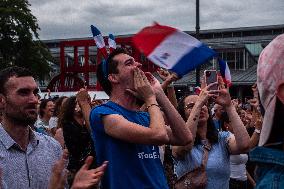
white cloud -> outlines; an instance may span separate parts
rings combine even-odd
[[[195,30],[195,0],[178,0],[174,1],[170,0],[114,0],[56,0],[30,0],[32,13],[37,17],[41,28],[40,35],[41,39],[69,38],[72,37],[84,37],[91,36],[89,26],[94,23],[105,35],[110,32],[116,35],[134,33],[155,21],[178,28],[182,30]],[[201,29],[231,28],[235,27],[254,26],[280,24],[284,24],[284,0],[214,0],[208,1],[204,0],[200,0],[200,23]]]

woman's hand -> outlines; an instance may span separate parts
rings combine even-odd
[[[157,72],[159,76],[163,81],[167,80],[170,75],[170,73],[168,71],[161,68],[160,67],[157,71]]]
[[[201,91],[199,95],[198,101],[196,102],[200,103],[201,107],[206,104],[208,100],[212,95],[209,90],[212,86],[219,84],[217,83],[213,83],[209,84],[210,85],[204,87]]]
[[[212,97],[214,102],[226,108],[227,107],[228,107],[232,105],[231,100],[231,98],[229,92],[225,87],[224,89],[218,90],[213,90],[208,92],[212,95]]]
[[[169,71],[162,69],[158,69],[157,72],[160,78],[165,82],[170,83],[175,81],[178,80],[178,76],[174,73],[170,73]]]
[[[238,99],[232,99],[231,102],[233,106],[234,106],[236,110],[238,110],[239,104],[238,103]]]
[[[160,68],[160,69],[157,70],[157,72],[159,76],[163,81],[163,83],[161,85],[162,89],[165,90],[169,87],[172,83],[173,82],[179,79],[177,75],[175,73],[171,73],[168,71]]]
[[[87,89],[83,88],[81,88],[76,95],[76,99],[80,106],[84,103],[91,104],[91,99],[89,94],[88,93]]]

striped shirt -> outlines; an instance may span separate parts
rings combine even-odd
[[[0,123],[0,168],[2,172],[2,188],[24,189],[29,188],[36,189],[40,188],[43,189],[48,187],[49,179],[51,175],[51,171],[52,167],[56,161],[60,158],[62,151],[60,144],[54,139],[48,136],[30,130],[30,141],[25,152],[19,146],[10,136],[4,129]]]

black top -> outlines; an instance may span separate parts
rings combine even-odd
[[[94,145],[90,134],[87,129],[85,125],[83,126],[82,126],[75,121],[63,125],[63,134],[65,142],[65,144],[68,150],[69,154],[69,163],[67,169],[69,170],[78,171],[84,163],[85,159],[89,156],[93,156],[94,158],[93,163],[91,167],[92,168],[96,167],[96,161]]]

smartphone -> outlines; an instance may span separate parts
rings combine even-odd
[[[204,73],[206,85],[210,85],[209,84],[217,82],[217,71],[215,70],[205,70]],[[209,90],[218,90],[218,85],[215,85],[211,87],[210,88]]]

